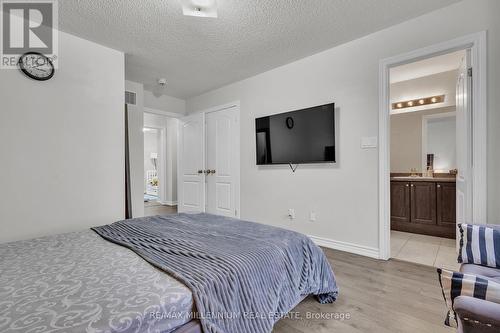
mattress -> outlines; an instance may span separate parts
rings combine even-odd
[[[179,281],[152,266],[133,252],[103,239],[92,231],[87,231],[58,235],[0,245],[0,332],[149,332],[171,332],[190,321],[193,308],[193,299],[191,291]]]

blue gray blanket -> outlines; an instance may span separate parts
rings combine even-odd
[[[314,294],[322,304],[335,301],[338,290],[333,272],[322,250],[304,235],[288,230],[235,219],[205,214],[179,214],[174,215],[147,217],[121,221],[92,229],[104,238],[131,249],[150,263],[175,277],[185,284],[192,291],[201,324],[205,333],[270,333],[274,323],[298,304],[304,295]]]

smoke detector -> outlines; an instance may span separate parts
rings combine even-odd
[[[159,80],[158,78],[158,84],[163,87],[166,86],[167,82],[168,81],[164,78],[160,78]]]
[[[182,4],[183,14],[186,16],[204,17],[217,18],[217,7],[216,0],[180,0],[181,4]]]

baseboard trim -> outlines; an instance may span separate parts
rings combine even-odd
[[[321,237],[313,236],[309,236],[317,245],[328,248],[347,252],[356,254],[368,257],[379,259],[379,249],[355,244],[346,242],[338,241]]]
[[[178,202],[177,204],[177,201],[160,201],[160,204],[164,205],[173,206],[177,206]]]

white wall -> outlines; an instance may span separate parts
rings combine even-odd
[[[423,160],[422,162],[422,121],[424,116],[455,111],[455,106],[451,107],[441,108],[422,111],[400,113],[391,115],[390,137],[391,138],[390,147],[391,154],[390,159],[390,171],[396,173],[409,173],[411,168],[415,168],[422,173]]]
[[[500,177],[496,174],[500,167],[500,154],[496,143],[500,141],[500,114],[496,109],[500,102],[500,28],[500,0],[467,0],[320,53],[188,100],[186,110],[190,113],[239,100],[241,105],[241,218],[292,228],[304,233],[355,244],[373,252],[378,248],[378,149],[361,150],[360,145],[361,136],[378,136],[378,106],[379,60],[447,40],[483,30],[488,30],[488,182],[488,216],[491,223],[500,222]],[[255,162],[255,144],[254,121],[255,117],[331,102],[335,102],[338,108],[338,163],[334,166],[300,166],[295,174],[291,172],[288,166],[259,168]],[[286,218],[288,208],[296,208],[297,219],[291,222]],[[317,222],[308,222],[308,210],[316,210]]]
[[[144,89],[144,106],[149,108],[168,112],[172,113],[185,114],[186,110],[186,104],[185,100],[165,95],[158,95]]]
[[[51,80],[44,82],[31,80],[16,70],[0,70],[0,155],[1,159],[0,178],[0,242],[5,242],[64,232],[79,230],[116,221],[124,217],[124,55],[120,52],[62,32],[59,35],[59,68]]]
[[[132,212],[132,217],[142,217],[144,214],[144,194],[143,190],[144,178],[144,168],[143,164],[144,146],[144,139],[143,135],[144,119],[143,115],[144,103],[143,85],[142,84],[130,81],[125,81],[125,89],[136,93],[136,105],[128,105],[129,117],[129,140],[130,162],[130,176],[131,190]]]

